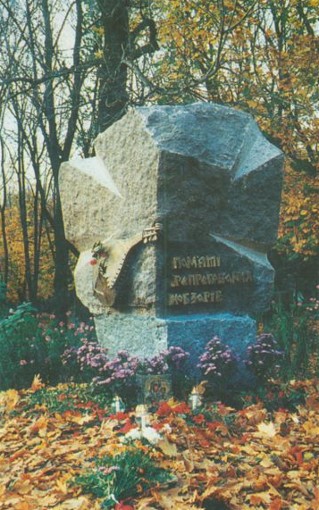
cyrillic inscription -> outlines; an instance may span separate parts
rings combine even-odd
[[[217,273],[203,273],[189,274],[185,275],[173,274],[171,279],[170,286],[174,288],[179,287],[191,287],[195,286],[220,285],[252,282],[252,274],[248,270],[243,272],[237,272],[227,273],[223,272]]]
[[[187,256],[185,257],[173,257],[172,262],[172,270],[188,269],[211,268],[220,267],[221,263],[220,257],[216,256]]]
[[[253,277],[251,271],[233,271],[231,272],[221,271],[222,261],[221,257],[216,255],[196,255],[184,257],[176,256],[172,257],[171,262],[171,268],[172,272],[169,287],[174,290],[168,294],[168,306],[183,306],[199,304],[221,303],[223,299],[223,291],[220,289],[211,289],[203,290],[202,287],[215,286],[221,286],[241,284],[248,284],[253,282]],[[182,291],[185,287],[185,292]]]
[[[195,292],[177,293],[173,294],[169,294],[169,300],[168,302],[169,306],[184,305],[191,305],[201,303],[220,303],[222,300],[222,291],[219,290],[215,291]]]

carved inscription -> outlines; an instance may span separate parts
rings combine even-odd
[[[183,275],[173,274],[170,284],[171,287],[193,287],[195,286],[220,285],[242,283],[247,283],[252,282],[252,276],[251,272],[247,271],[237,272],[228,273],[224,272],[216,273],[207,273],[199,274],[201,273]]]
[[[221,258],[217,256],[189,256],[185,257],[172,257],[172,269],[176,270],[185,269],[210,268],[220,267],[221,263]]]
[[[194,292],[181,293],[169,294],[169,298],[168,303],[169,306],[184,305],[191,305],[201,303],[218,303],[222,301],[222,291],[218,290],[211,292],[207,291],[202,293]]]
[[[243,284],[248,284],[253,282],[252,272],[248,271],[222,271],[222,260],[220,256],[211,256],[207,255],[197,256],[184,256],[183,257],[175,256],[171,258],[171,277],[169,283],[170,291],[168,295],[168,306],[181,306],[201,304],[221,303],[223,300],[223,290],[219,288],[206,289],[210,286],[219,287],[228,285]]]

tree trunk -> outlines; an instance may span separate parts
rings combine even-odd
[[[1,220],[1,227],[3,247],[4,253],[3,268],[1,267],[0,269],[3,276],[4,282],[6,284],[8,283],[9,267],[9,255],[7,235],[6,228],[6,215],[5,215],[7,200],[7,185],[4,165],[5,163],[5,157],[4,153],[5,149],[2,137],[0,138],[1,150],[1,170],[3,186],[2,195],[2,202],[0,206]]]
[[[98,127],[100,132],[103,131],[124,115],[128,103],[127,82],[127,66],[122,62],[127,50],[129,35],[129,23],[127,2],[124,0],[98,0],[102,16],[102,22],[104,30],[104,39],[103,62],[99,70],[99,83],[100,89],[99,96],[98,119]]]
[[[65,237],[63,221],[60,198],[61,197],[57,196],[57,202],[55,212],[55,226],[54,230],[55,236],[55,264],[54,287],[55,312],[59,318],[64,319],[64,317],[69,305],[69,296],[68,283],[70,279],[70,271],[68,261],[68,245]]]

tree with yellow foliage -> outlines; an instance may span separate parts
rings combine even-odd
[[[156,0],[161,15],[158,24],[158,30],[163,56],[157,64],[157,72],[154,78],[158,91],[157,100],[164,102],[180,102],[197,100],[210,101],[225,104],[251,112],[268,138],[283,150],[287,157],[286,163],[281,220],[277,250],[291,259],[305,261],[319,257],[319,221],[318,190],[319,155],[318,151],[319,129],[318,59],[319,55],[319,0],[219,0],[212,2],[205,0]]]

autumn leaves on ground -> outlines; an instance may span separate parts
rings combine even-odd
[[[37,376],[29,390],[9,390],[1,394],[0,508],[20,510],[52,509],[59,510],[114,508],[118,510],[145,509],[226,509],[315,510],[319,508],[318,468],[319,402],[317,381],[291,382],[283,386],[274,383],[269,387],[265,402],[243,398],[243,405],[239,411],[219,403],[207,403],[193,412],[185,402],[170,401],[162,403],[151,414],[147,413],[142,421],[136,410],[114,413],[111,408],[91,397],[88,385],[60,385],[56,387],[44,387]],[[278,409],[278,402],[288,405]]]

